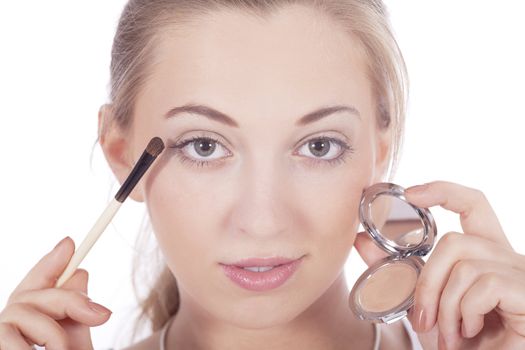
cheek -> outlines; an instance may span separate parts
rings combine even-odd
[[[154,178],[145,189],[145,194],[150,220],[160,248],[173,272],[179,276],[178,268],[183,267],[179,273],[192,274],[192,268],[198,264],[188,264],[198,256],[203,264],[215,260],[212,255],[215,242],[218,238],[218,224],[221,213],[221,204],[217,199],[222,198],[220,193],[223,189],[212,188],[209,181],[203,181],[199,176],[182,171],[168,162],[164,168],[156,174]]]
[[[315,174],[310,175],[303,178],[295,191],[296,200],[300,208],[301,216],[306,223],[302,224],[303,228],[307,227],[307,237],[312,256],[317,256],[318,263],[327,269],[343,264],[352,248],[359,223],[358,208],[362,192],[370,183],[373,170],[370,160],[370,151],[363,152],[363,147],[358,147],[353,155],[341,167]]]
[[[346,255],[352,247],[359,222],[358,213],[358,208],[361,195],[369,180],[365,173],[349,171],[334,177],[325,183],[303,188],[310,188],[301,192],[301,197],[303,217],[309,219],[310,240],[316,241],[310,246],[320,254],[333,257]],[[336,250],[340,254],[333,254]]]
[[[308,175],[297,190],[297,195],[302,196],[301,202],[309,204],[303,208],[308,212],[308,217],[317,218],[319,226],[313,231],[328,235],[341,233],[341,226],[348,228],[354,227],[354,223],[358,220],[358,208],[362,192],[372,181],[374,171],[372,159],[372,151],[369,144],[365,143],[356,145],[356,150],[341,166],[321,172]]]

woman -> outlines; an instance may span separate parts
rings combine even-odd
[[[407,80],[402,57],[391,34],[384,6],[380,1],[327,0],[323,1],[130,0],[122,16],[113,46],[111,102],[101,108],[99,116],[99,142],[116,177],[122,182],[151,137],[160,136],[168,146],[130,197],[145,204],[167,267],[144,304],[144,314],[151,319],[154,334],[129,349],[158,349],[163,342],[168,349],[369,349],[375,344],[374,326],[356,319],[348,307],[348,292],[342,267],[354,245],[368,265],[384,256],[363,233],[358,233],[358,201],[364,187],[393,177],[402,135]],[[432,252],[418,281],[410,321],[424,349],[442,348],[516,349],[525,346],[525,257],[514,252],[489,204],[480,192],[457,184],[439,181],[408,189],[408,200],[421,207],[440,205],[459,214],[464,232],[444,234]],[[106,323],[111,311],[87,299],[87,272],[79,269],[62,289],[51,288],[73,253],[73,242],[67,237],[37,264],[15,290],[0,315],[0,349],[24,349],[35,343],[51,348],[91,349],[89,327]],[[247,267],[266,267],[279,262],[267,258],[277,256],[298,263],[296,272],[283,284],[262,290],[244,289],[227,277],[228,267],[258,258]],[[400,322],[381,326],[381,349],[405,349],[411,347],[410,328]]]

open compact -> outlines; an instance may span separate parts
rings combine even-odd
[[[359,215],[361,223],[376,244],[390,255],[372,265],[358,278],[351,291],[349,299],[350,308],[360,319],[372,321],[378,323],[392,323],[406,316],[414,301],[414,293],[417,279],[424,264],[422,257],[432,249],[437,232],[436,226],[430,211],[426,208],[420,208],[413,205],[406,200],[403,187],[390,183],[377,183],[364,190],[362,196],[359,208]]]

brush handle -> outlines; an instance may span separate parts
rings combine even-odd
[[[77,268],[108,225],[122,204],[121,202],[114,198],[113,198],[85,238],[72,257],[64,271],[57,281],[55,287],[60,288],[73,274]]]

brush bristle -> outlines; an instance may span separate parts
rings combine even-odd
[[[151,156],[156,157],[163,151],[165,147],[163,142],[161,138],[157,137],[153,137],[149,143],[146,148],[146,152],[150,154]]]

